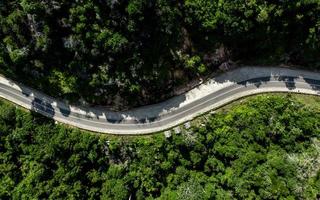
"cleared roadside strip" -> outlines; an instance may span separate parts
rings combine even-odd
[[[20,91],[15,88],[9,89],[0,84],[0,96],[21,106],[35,111],[48,117],[50,117],[60,122],[84,129],[97,132],[106,133],[127,135],[148,134],[164,130],[190,120],[204,113],[222,106],[240,98],[251,95],[268,92],[290,92],[316,95],[320,95],[319,91],[320,85],[320,75],[318,79],[312,79],[316,83],[308,83],[301,77],[289,77],[290,80],[276,80],[264,81],[263,77],[256,77],[254,82],[249,80],[247,84],[240,84],[236,82],[206,96],[170,112],[162,115],[151,122],[141,123],[110,123],[104,119],[92,118],[87,120],[87,116],[76,113],[78,117],[74,116],[71,112],[67,117],[60,112],[59,103],[51,103],[49,107],[47,104],[44,105],[34,101],[34,95],[26,96]],[[211,97],[206,100],[205,97]],[[293,88],[289,86],[293,84]]]

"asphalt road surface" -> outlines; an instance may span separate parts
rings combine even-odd
[[[13,85],[0,83],[0,96],[21,106],[51,118],[57,121],[87,130],[104,133],[127,135],[148,134],[168,129],[182,123],[190,120],[199,115],[243,97],[255,94],[269,92],[287,92],[320,95],[320,75],[315,73],[311,78],[301,76],[301,70],[296,76],[289,76],[283,75],[275,77],[271,76],[250,78],[250,79],[237,82],[233,82],[227,86],[205,95],[187,104],[160,115],[148,114],[125,118],[120,112],[111,114],[107,111],[103,109],[93,108],[79,108],[79,110],[87,110],[84,113],[73,111],[77,109],[76,105],[71,109],[69,105],[18,83],[10,81]],[[159,108],[159,104],[148,106],[148,110],[152,110],[153,106]],[[126,113],[135,113],[129,111]]]

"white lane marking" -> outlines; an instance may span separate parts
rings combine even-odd
[[[94,121],[89,119],[78,117],[72,116],[74,115],[68,115],[70,116],[66,117],[58,110],[53,109],[49,107],[45,107],[49,110],[54,111],[58,111],[59,114],[63,116],[61,117],[66,119],[70,118],[75,119],[78,121],[86,121],[92,123],[103,125],[114,126],[128,126],[126,127],[133,126],[140,126],[153,124],[162,122],[162,121],[170,119],[178,115],[180,115],[194,108],[202,105],[219,97],[232,92],[233,91],[244,88],[247,86],[251,86],[262,82],[254,82],[256,83],[252,83],[244,85],[236,85],[237,87],[231,90],[229,90],[205,101],[190,108],[172,115],[166,118],[160,118],[159,120],[147,123],[141,124],[142,123],[130,124],[122,124],[120,123],[116,124],[108,122],[104,122]],[[297,83],[310,86],[320,86],[319,84],[310,84],[305,82],[297,81],[296,82],[290,81],[270,81],[261,84],[274,83]],[[9,90],[2,88],[4,90],[10,93],[23,98],[28,101],[32,105],[33,100],[32,100],[28,98],[23,95],[23,97],[19,92],[18,95],[14,93]],[[39,110],[44,113],[48,116],[50,116],[51,115],[42,110],[38,109],[33,111],[39,112],[40,111]],[[43,108],[43,105],[39,103],[35,102],[33,103],[39,105]],[[87,116],[81,115],[85,117]],[[58,107],[55,108],[59,109]]]

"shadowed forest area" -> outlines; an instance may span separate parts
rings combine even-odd
[[[157,0],[153,1],[145,0],[62,0],[58,1],[38,0],[1,0],[0,5],[0,72],[8,77],[41,90],[50,95],[66,99],[72,102],[86,102],[93,105],[106,105],[116,109],[120,109],[158,102],[170,96],[175,88],[188,83],[192,80],[233,64],[276,64],[299,65],[319,70],[320,3],[316,0],[301,0],[295,1],[287,0],[275,1],[253,0],[195,0],[177,1]]]
[[[0,74],[40,90],[49,95],[76,103],[107,106],[117,111],[161,101],[173,95],[175,90],[210,74],[238,65],[278,65],[299,66],[314,70],[320,70],[320,0],[311,0],[168,0],[0,0]],[[320,99],[309,96],[270,94],[250,97],[250,101],[243,100],[201,117],[192,122],[191,128],[182,128],[178,133],[174,131],[147,136],[129,137],[117,137],[109,135],[100,135],[61,125],[50,119],[20,108],[0,99],[0,199],[143,199],[320,199]],[[32,105],[43,109],[48,102],[36,98]],[[289,83],[286,87],[294,89],[296,85]],[[55,115],[49,106],[49,115]],[[71,114],[67,108],[62,114]],[[313,80],[304,79],[311,85]],[[294,77],[283,77],[292,81]]]
[[[98,135],[60,125],[55,125],[54,121],[31,112],[27,112],[4,101],[0,101],[0,199],[130,199],[192,199],[196,200],[207,199],[315,199],[320,198],[320,98],[306,96],[301,100],[300,96],[274,95],[260,95],[239,101],[193,122],[193,126],[167,138],[162,134],[139,137],[118,137]]]

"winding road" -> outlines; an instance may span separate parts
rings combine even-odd
[[[29,109],[63,123],[71,125],[79,128],[96,132],[124,135],[148,134],[168,129],[177,125],[188,121],[204,113],[217,108],[245,96],[268,92],[290,92],[316,95],[320,95],[320,73],[301,70],[276,67],[241,67],[212,78],[206,82],[191,90],[181,95],[172,98],[161,103],[137,108],[128,111],[118,112],[110,111],[102,107],[93,107],[73,106],[61,101],[57,100],[38,91],[19,83],[10,80],[4,77],[0,77],[0,97],[4,98],[25,108]]]

